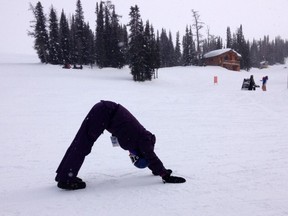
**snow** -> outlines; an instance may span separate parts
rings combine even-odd
[[[0,63],[0,96],[1,100],[0,113],[1,146],[0,157],[0,209],[1,215],[9,216],[60,215],[78,216],[103,215],[107,216],[122,215],[155,216],[168,215],[242,216],[246,215],[261,216],[282,216],[288,214],[288,180],[288,133],[288,113],[287,66],[278,65],[261,70],[253,69],[249,72],[234,72],[218,67],[179,67],[159,69],[159,78],[150,82],[138,83],[133,81],[129,69],[99,69],[86,67],[82,70],[63,69],[59,66],[38,64],[33,59],[25,63],[12,61]],[[166,167],[172,169],[174,174],[185,177],[188,181],[182,185],[163,184],[160,178],[153,176],[148,169],[140,170],[133,167],[126,151],[119,148],[113,148],[110,142],[110,134],[106,131],[95,143],[92,153],[87,157],[79,174],[87,183],[87,189],[76,191],[66,191],[58,189],[54,180],[56,169],[85,116],[92,106],[101,99],[112,100],[120,103],[129,109],[147,129],[157,135],[156,152]],[[252,74],[258,85],[263,75],[268,75],[267,92],[263,92],[259,87],[256,91],[241,91],[242,80]],[[218,76],[218,84],[214,86],[213,77]]]

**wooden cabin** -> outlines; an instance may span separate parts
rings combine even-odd
[[[229,70],[238,71],[240,71],[240,63],[241,55],[232,49],[228,48],[230,49],[220,49],[209,52],[204,55],[204,61],[206,65],[210,65],[219,66],[223,67]]]

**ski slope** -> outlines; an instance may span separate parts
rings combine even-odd
[[[12,57],[8,59],[3,56],[0,62],[0,129],[1,133],[0,140],[0,215],[7,216],[58,216],[99,215],[112,216],[116,215],[159,216],[188,216],[192,215],[215,216],[288,216],[288,144],[288,112],[287,65],[277,65],[267,69],[235,72],[218,67],[184,67],[164,68],[159,70],[159,78],[150,82],[138,83],[133,81],[128,68],[120,69],[101,69],[85,67],[81,70],[67,70],[57,66],[39,64],[33,59],[28,58],[20,62]],[[86,159],[79,174],[87,183],[87,189],[76,191],[66,191],[58,189],[54,180],[56,168],[90,108],[102,99],[110,100],[120,103],[131,111],[146,128],[157,135],[156,152],[166,167],[172,169],[174,174],[185,177],[188,182],[179,185],[163,184],[160,178],[153,176],[148,169],[140,170],[133,167],[126,151],[112,147],[109,133],[105,132],[96,142],[92,152]],[[255,91],[241,91],[242,80],[252,75],[259,86],[262,77],[268,74],[267,92],[263,92],[260,87]],[[218,84],[213,83],[214,76],[218,76]]]

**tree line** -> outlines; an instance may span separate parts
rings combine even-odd
[[[141,17],[139,7],[136,5],[131,7],[129,15],[130,19],[129,23],[125,25],[120,24],[119,20],[120,16],[116,12],[115,5],[110,1],[105,1],[97,2],[95,10],[96,16],[96,26],[95,31],[91,30],[89,23],[85,21],[81,0],[77,0],[75,13],[68,19],[63,9],[59,19],[53,5],[47,18],[42,5],[39,1],[35,6],[30,3],[30,8],[35,18],[31,23],[32,30],[28,34],[35,38],[34,47],[41,62],[59,65],[96,65],[100,68],[106,67],[121,68],[126,65],[129,65],[134,81],[140,81],[151,80],[157,69],[163,67],[198,65],[203,65],[203,55],[211,50],[220,49],[224,47],[233,49],[241,55],[241,68],[247,70],[253,67],[257,67],[261,61],[267,61],[271,64],[280,63],[284,63],[284,59],[288,56],[288,42],[278,37],[274,40],[270,41],[269,36],[265,36],[263,40],[250,42],[244,38],[242,24],[233,35],[229,27],[227,27],[227,34],[226,43],[224,46],[222,38],[210,34],[208,29],[208,33],[204,40],[201,34],[201,30],[204,26],[197,11],[192,10],[192,17],[194,21],[192,25],[186,27],[185,33],[181,40],[179,31],[176,34],[175,46],[174,44],[171,32],[167,32],[164,28],[159,32],[154,30],[153,25],[147,20],[144,24]]]

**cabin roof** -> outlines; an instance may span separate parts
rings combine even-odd
[[[209,52],[204,55],[204,58],[208,58],[215,57],[221,55],[230,51],[234,52],[237,56],[241,58],[241,55],[234,50],[230,48],[225,48],[227,49],[220,49],[214,50]]]

